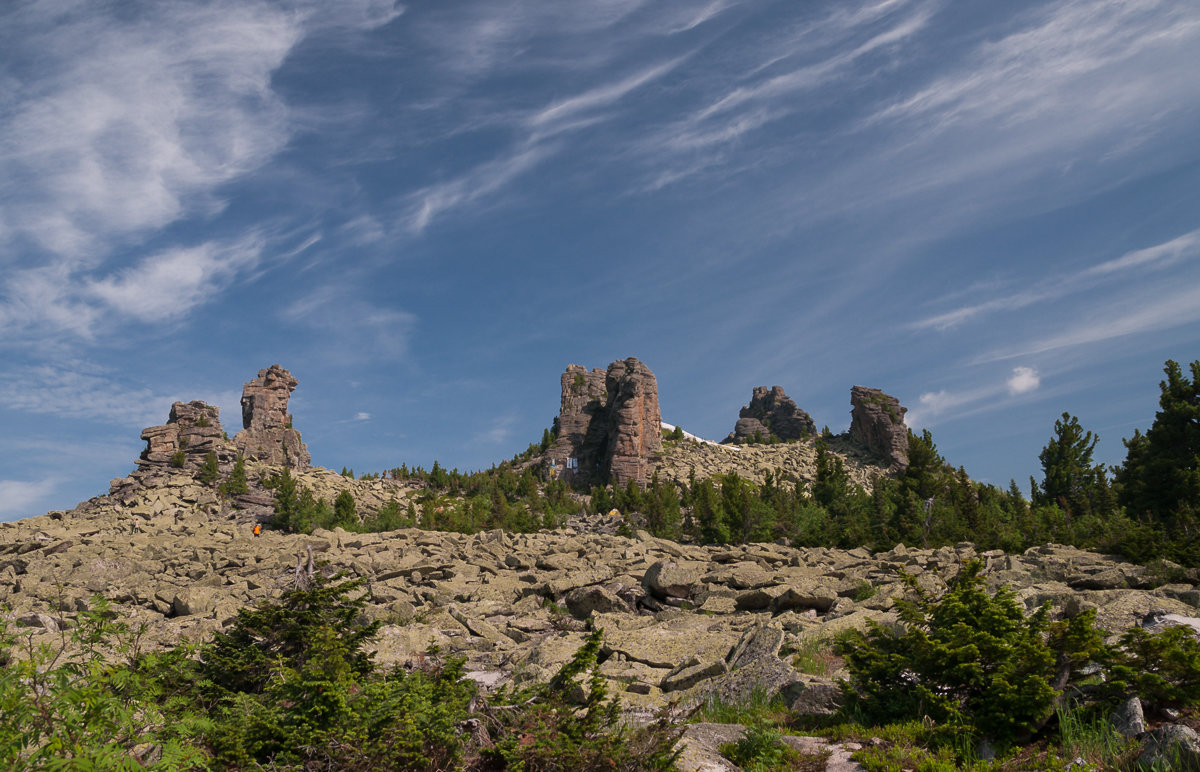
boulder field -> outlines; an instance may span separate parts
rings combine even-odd
[[[687,705],[715,693],[732,699],[762,685],[806,712],[829,712],[836,704],[837,661],[829,646],[839,630],[894,618],[893,598],[903,592],[902,570],[935,591],[971,557],[983,560],[988,583],[1011,585],[1029,610],[1048,600],[1057,612],[1096,607],[1100,625],[1114,632],[1163,615],[1196,616],[1200,589],[1190,584],[1166,584],[1146,568],[1066,546],[1044,545],[1018,555],[977,551],[969,542],[930,551],[899,546],[887,552],[792,547],[776,543],[716,546],[680,544],[637,532],[632,538],[614,535],[608,516],[575,517],[560,529],[523,535],[493,531],[467,535],[413,529],[367,534],[319,530],[307,536],[265,530],[256,537],[249,521],[231,515],[219,498],[185,471],[158,470],[153,485],[116,485],[121,495],[100,496],[73,509],[0,525],[0,603],[12,625],[36,641],[54,642],[96,595],[109,599],[120,618],[146,626],[145,646],[204,639],[229,623],[240,609],[280,595],[309,554],[328,571],[364,579],[371,615],[385,622],[375,644],[378,663],[399,663],[418,657],[432,645],[467,658],[469,672],[484,686],[548,678],[578,649],[589,626],[605,629],[604,672],[629,712],[644,715],[669,704]],[[302,479],[313,488],[352,486],[357,496],[393,497],[401,484],[388,480],[352,481],[325,470],[309,469]]]

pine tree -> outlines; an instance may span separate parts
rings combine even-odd
[[[334,502],[333,525],[347,529],[358,525],[358,518],[356,510],[356,503],[354,497],[348,489],[339,493]]]
[[[1084,431],[1076,417],[1064,412],[1060,420],[1055,421],[1054,435],[1039,455],[1044,475],[1043,483],[1035,489],[1034,505],[1056,504],[1071,516],[1082,516],[1093,512],[1100,501],[1101,488],[1107,484],[1103,467],[1094,465],[1093,453],[1099,438],[1090,431]]]
[[[233,469],[228,478],[221,488],[225,496],[235,496],[249,492],[249,488],[246,474],[245,461],[243,456],[239,454],[236,459]]]
[[[294,532],[298,530],[302,514],[300,496],[297,481],[292,477],[289,469],[285,467],[280,475],[274,479],[272,484],[275,490],[274,515],[272,521],[273,526],[284,531]]]
[[[1191,530],[1192,522],[1200,512],[1200,361],[1191,362],[1191,380],[1184,376],[1178,362],[1167,360],[1164,370],[1168,378],[1161,382],[1160,408],[1151,427],[1144,435],[1137,430],[1131,439],[1125,441],[1127,456],[1125,463],[1117,472],[1120,501],[1132,517],[1150,516],[1153,521],[1169,529]]]
[[[220,474],[218,460],[215,452],[209,451],[206,455],[197,476],[197,480],[205,485],[213,485],[220,478]]]

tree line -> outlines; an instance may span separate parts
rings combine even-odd
[[[403,504],[393,501],[375,513],[357,514],[352,494],[344,492],[331,504],[313,499],[286,471],[276,480],[276,526],[297,532],[338,525],[349,530],[385,531],[408,526],[468,533],[494,528],[523,532],[560,525],[564,517],[583,509],[593,514],[619,510],[633,527],[643,527],[656,536],[715,544],[787,539],[794,545],[886,550],[898,544],[934,548],[969,540],[981,548],[1018,552],[1038,544],[1057,542],[1120,555],[1140,563],[1162,558],[1189,567],[1200,566],[1200,361],[1190,363],[1190,379],[1177,362],[1167,361],[1156,418],[1149,430],[1124,441],[1127,451],[1125,463],[1109,468],[1093,460],[1098,437],[1066,411],[1054,424],[1052,437],[1039,455],[1043,479],[1030,479],[1028,496],[1014,480],[1006,489],[972,480],[964,468],[951,466],[939,451],[929,430],[909,434],[909,464],[901,474],[877,477],[869,489],[853,484],[840,457],[830,451],[824,437],[816,438],[816,471],[811,483],[768,470],[760,484],[732,473],[676,482],[653,477],[648,486],[594,486],[582,501],[563,480],[544,480],[529,461],[555,441],[551,430],[516,458],[481,472],[464,473],[434,464],[430,470],[400,466],[383,475],[420,484],[424,490]]]

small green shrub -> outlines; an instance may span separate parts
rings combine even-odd
[[[115,619],[106,600],[94,596],[87,611],[79,613],[76,626],[55,646],[34,646],[29,638],[22,641],[8,632],[6,620],[0,619],[0,654],[20,648],[23,656],[0,656],[0,768],[16,771],[41,769],[84,770],[176,770],[207,769],[207,755],[191,740],[212,726],[201,711],[181,711],[169,690],[146,663],[180,659],[169,654],[157,654],[138,662],[140,632]],[[138,755],[157,745],[157,759],[138,760]]]
[[[200,469],[197,474],[197,480],[204,485],[214,485],[220,478],[220,471],[217,457],[214,451],[209,451],[206,455]]]
[[[173,468],[182,468],[186,462],[186,454],[184,450],[180,449],[172,454],[169,460],[169,466]]]
[[[841,664],[841,660],[835,652],[833,642],[820,638],[808,637],[801,640],[792,658],[793,665],[799,672],[828,678]]]
[[[852,598],[854,601],[860,603],[874,597],[877,593],[877,588],[868,581],[863,580],[857,587]]]
[[[722,755],[747,772],[771,772],[793,768],[794,762],[797,761],[800,753],[781,742],[782,735],[777,729],[755,722],[747,726],[745,736],[736,742],[722,745],[719,749]]]
[[[1158,633],[1151,633],[1137,627],[1131,628],[1122,634],[1119,644],[1108,655],[1108,675],[1104,690],[1114,701],[1133,693],[1158,708],[1179,708],[1200,704],[1200,644],[1191,628],[1183,626],[1170,626]]]

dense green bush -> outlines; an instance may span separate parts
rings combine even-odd
[[[964,565],[940,598],[932,598],[909,576],[910,598],[896,600],[901,623],[891,628],[872,622],[866,632],[850,631],[839,641],[838,650],[845,658],[850,677],[843,685],[849,710],[871,721],[887,722],[929,717],[949,731],[1009,743],[1038,729],[1054,712],[1055,700],[1074,666],[1100,655],[1101,639],[1090,612],[1051,626],[1046,605],[1027,618],[1010,589],[1002,588],[989,594],[980,576],[981,564],[974,560]]]
[[[182,770],[207,768],[206,754],[193,740],[212,726],[203,714],[181,711],[167,684],[155,676],[173,656],[169,653],[139,656],[139,631],[112,617],[108,603],[96,597],[57,646],[33,646],[29,638],[21,639],[11,633],[0,617],[0,767],[6,770],[61,769],[82,770]]]
[[[377,668],[365,649],[379,626],[363,617],[366,600],[361,581],[340,581],[301,565],[296,584],[277,600],[241,611],[228,630],[203,643],[148,654],[139,651],[139,633],[113,618],[107,603],[97,598],[58,648],[36,648],[12,635],[0,620],[0,767],[7,769],[135,770],[244,769],[305,770],[566,770],[576,771],[671,769],[678,733],[662,724],[636,730],[619,724],[619,706],[598,670],[603,635],[597,630],[549,683],[484,699],[464,676],[463,660],[430,654],[409,667]]]

